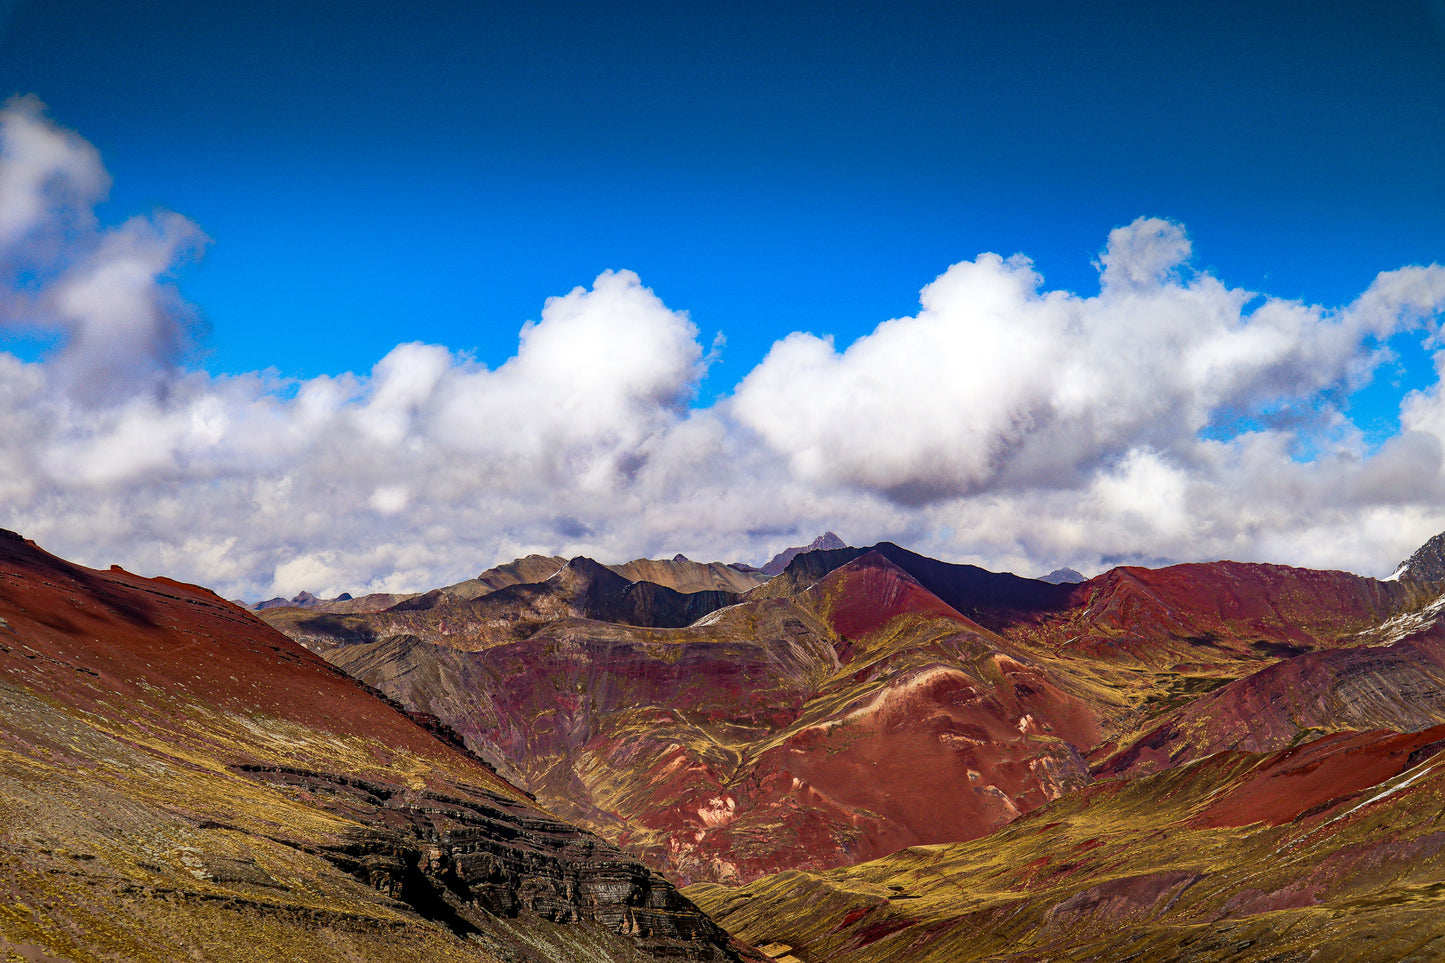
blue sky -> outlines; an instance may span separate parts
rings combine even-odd
[[[953,262],[986,251],[1029,254],[1051,285],[1088,292],[1106,230],[1146,214],[1184,222],[1207,264],[1230,284],[1329,305],[1347,302],[1381,269],[1444,260],[1445,30],[1425,3],[998,4],[752,4],[370,3],[100,3],[49,0],[13,4],[0,44],[0,91],[34,94],[99,148],[115,182],[109,208],[121,216],[161,205],[194,219],[215,242],[182,286],[210,322],[207,368],[237,372],[273,365],[289,375],[365,369],[403,337],[441,342],[499,364],[543,301],[612,268],[632,268],[668,302],[729,339],[722,373],[750,369],[776,337],[794,329],[835,333],[845,342],[915,308],[917,290]]]
[[[1445,4],[1423,0],[1378,3],[676,4],[257,2],[105,4],[75,0],[0,2],[0,94],[39,97],[50,122],[93,143],[114,185],[94,210],[102,226],[159,208],[183,214],[210,239],[199,259],[180,258],[168,272],[203,323],[181,368],[215,377],[273,369],[289,380],[367,372],[400,343],[425,341],[496,370],[516,353],[522,324],[540,319],[543,303],[612,270],[632,271],[670,310],[687,312],[703,352],[726,341],[685,386],[699,412],[727,399],[790,332],[831,335],[839,352],[886,320],[918,314],[920,290],[952,265],[988,252],[1029,256],[1044,289],[1096,296],[1109,231],[1152,216],[1183,226],[1194,251],[1184,276],[1210,275],[1228,287],[1331,309],[1350,305],[1384,271],[1445,261]],[[1363,430],[1366,456],[1400,433],[1401,398],[1435,384],[1429,331],[1388,329],[1394,360],[1375,360],[1373,381],[1345,377],[1254,409],[1211,407],[1205,440],[1286,424],[1290,408],[1332,406]],[[913,516],[903,489],[845,471],[825,477],[882,497],[886,507],[855,535],[906,534],[939,550],[1020,565],[1071,549],[990,546],[939,534],[956,527]],[[597,505],[546,509],[596,534],[572,547],[640,551],[665,541],[662,521],[644,545],[609,541]],[[30,363],[54,356],[66,334],[0,324],[0,345]],[[1337,425],[1317,425],[1292,440],[1293,458],[1311,462],[1339,436]],[[693,535],[698,549],[765,554],[767,535],[729,542],[717,532]],[[1057,561],[1187,555],[1189,541],[1152,553],[1143,545]],[[491,540],[479,554],[547,541],[521,534]],[[1407,539],[1438,522],[1422,495]],[[68,530],[37,506],[15,520]],[[229,577],[254,586],[268,563]],[[351,579],[385,579],[386,559]],[[948,491],[976,501],[989,485]],[[1112,469],[1133,449],[1119,441]]]

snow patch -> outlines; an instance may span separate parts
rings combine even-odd
[[[1366,800],[1357,804],[1345,812],[1331,819],[1330,823],[1340,820],[1365,807],[1371,805],[1396,793],[1436,770],[1442,757],[1432,757],[1393,778],[1399,780]]]
[[[722,621],[726,613],[738,608],[745,603],[735,603],[715,610],[702,618],[692,623],[691,627],[696,628],[714,625]]]
[[[1394,617],[1374,628],[1358,633],[1356,637],[1375,637],[1370,647],[1380,647],[1395,643],[1409,636],[1425,630],[1435,623],[1445,611],[1445,596],[1441,596],[1415,612],[1407,613]]]

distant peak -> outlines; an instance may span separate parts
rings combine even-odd
[[[1081,573],[1069,567],[1060,567],[1037,580],[1053,584],[1075,584],[1087,581],[1086,577]]]
[[[600,581],[606,583],[617,581],[626,582],[628,580],[592,558],[585,556],[576,556],[568,561],[564,566],[546,580],[550,582],[554,581],[559,584],[573,584],[580,583],[589,584]]]
[[[241,606],[253,611],[260,611],[273,608],[291,607],[306,609],[314,608],[323,605],[329,601],[340,601],[349,600],[353,597],[345,592],[333,599],[326,599],[318,596],[308,591],[303,590],[295,596],[289,599],[278,597],[255,603],[239,602]]]
[[[673,557],[672,562],[679,563],[688,562],[689,560],[684,554],[678,553]]]
[[[844,549],[849,547],[840,537],[830,530],[815,539],[808,546],[791,547],[781,552],[760,569],[767,576],[774,576],[782,573],[796,556],[814,551]]]

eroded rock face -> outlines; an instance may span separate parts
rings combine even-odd
[[[336,867],[463,935],[485,933],[491,918],[535,917],[557,924],[591,923],[631,938],[641,951],[661,958],[712,961],[738,960],[742,947],[729,947],[729,936],[648,867],[589,834],[505,796],[477,790],[467,798],[430,791],[413,791],[321,773],[278,767],[245,766],[241,771],[259,782],[331,798],[330,809],[359,819],[365,826],[319,852]]]

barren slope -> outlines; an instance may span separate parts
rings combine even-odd
[[[72,566],[5,532],[0,542],[0,873],[0,948],[28,960],[477,960],[736,959],[746,953],[645,866],[547,813],[476,760],[249,614],[194,586]]]
[[[1332,960],[1427,963],[1445,955],[1445,726],[1413,734],[1382,732],[1334,734],[1287,751],[1262,755],[1234,752],[1130,781],[1108,780],[1062,798],[981,840],[943,846],[913,847],[883,859],[824,874],[786,872],[739,887],[697,885],[686,891],[723,924],[778,957],[838,963],[930,963],[1076,961],[1291,963]]]

